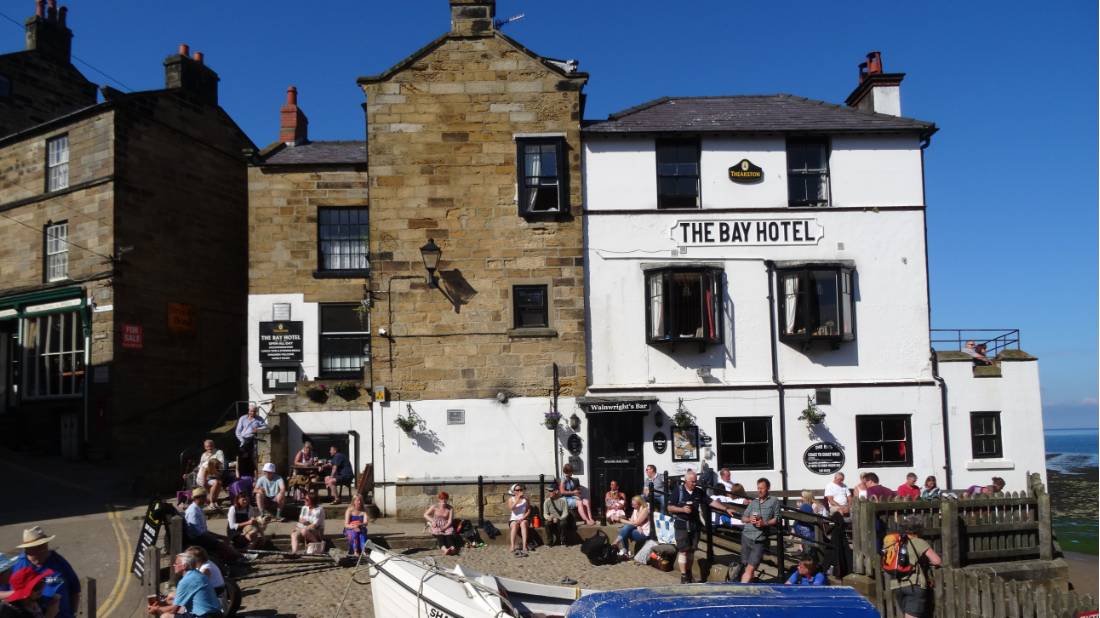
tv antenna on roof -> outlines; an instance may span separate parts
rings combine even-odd
[[[523,19],[525,18],[525,14],[521,13],[505,19],[498,19],[494,21],[494,27],[498,30],[505,26]]]

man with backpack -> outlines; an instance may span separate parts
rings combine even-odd
[[[695,549],[698,544],[701,528],[700,509],[710,501],[703,489],[697,485],[697,477],[694,471],[689,470],[684,474],[683,483],[673,492],[667,508],[674,518],[674,524],[678,566],[681,573],[681,583],[692,583],[691,571]]]
[[[931,581],[927,569],[931,566],[940,566],[943,562],[927,541],[918,536],[923,527],[920,515],[910,515],[903,520],[901,533],[888,533],[883,541],[882,558],[882,568],[889,580],[889,587],[893,590],[896,604],[906,618],[922,618],[933,615],[927,599]]]

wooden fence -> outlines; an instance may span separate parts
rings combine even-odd
[[[1052,560],[1055,550],[1051,524],[1050,500],[1037,475],[1031,475],[1029,491],[971,498],[919,500],[854,501],[852,507],[853,572],[869,577],[874,582],[873,597],[883,618],[900,618],[888,576],[881,569],[881,538],[888,532],[900,529],[902,520],[915,515],[922,520],[921,538],[927,540],[943,561],[943,568],[934,570],[934,617],[939,618],[1049,618],[1074,617],[1079,611],[1096,610],[1097,604],[1093,598],[1066,591],[1055,591],[1036,582],[1010,581],[995,574],[992,568],[983,569],[980,564],[1030,559]]]

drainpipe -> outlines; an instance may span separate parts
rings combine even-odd
[[[783,492],[788,492],[787,451],[785,409],[785,387],[779,377],[777,343],[777,331],[774,275],[775,273],[774,261],[765,259],[765,265],[767,270],[770,337],[770,345],[772,372],[772,381],[776,385],[779,399],[780,459],[781,486]]]
[[[949,488],[953,488],[952,477],[951,450],[950,438],[947,385],[945,381],[940,375],[938,369],[938,361],[934,348],[931,352],[931,358],[933,378],[938,384],[940,392],[942,426],[944,445],[944,465],[945,483],[944,487]]]
[[[953,487],[948,404],[948,396],[946,382],[939,374],[938,361],[935,350],[930,345],[930,354],[933,379],[938,383],[940,391],[942,428],[944,445],[944,463],[945,487],[949,489]],[[922,202],[926,207],[922,212],[922,218],[923,222],[926,281],[926,298],[928,306],[928,332],[931,332],[930,266],[929,261],[927,213],[925,177],[924,152],[930,144],[930,137],[924,137],[920,143],[922,192]]]

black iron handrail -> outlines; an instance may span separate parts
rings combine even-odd
[[[963,351],[966,341],[973,341],[977,344],[983,344],[987,346],[986,355],[990,357],[996,356],[999,352],[1014,346],[1015,350],[1020,350],[1020,329],[930,329],[931,345],[933,349],[944,351],[948,350]]]

